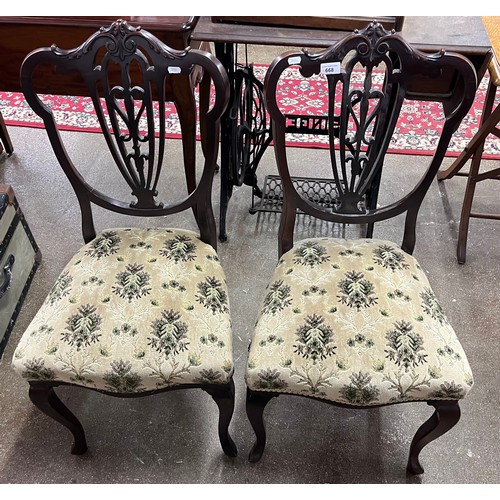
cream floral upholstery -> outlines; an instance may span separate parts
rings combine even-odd
[[[180,385],[205,383],[228,384],[233,372],[232,341],[227,288],[224,274],[214,249],[201,241],[193,231],[180,230],[126,228],[103,231],[72,258],[63,271],[37,314],[24,334],[14,354],[13,367],[28,381],[60,381],[117,393],[135,393]]]
[[[390,242],[379,240],[339,240],[318,238],[303,240],[282,256],[266,292],[250,348],[246,378],[247,385],[251,390],[306,395],[348,405],[368,406],[415,400],[462,399],[473,385],[471,370],[463,350],[430,286],[427,278],[415,259]]]

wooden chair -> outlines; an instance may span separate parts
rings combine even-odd
[[[77,197],[81,209],[83,237],[86,243],[68,263],[18,344],[12,365],[29,383],[29,397],[38,408],[68,428],[74,436],[73,454],[85,453],[87,446],[82,425],[56,395],[54,388],[63,385],[83,387],[118,397],[139,397],[170,390],[200,388],[212,396],[219,409],[219,437],[224,453],[236,457],[236,448],[228,432],[234,404],[232,337],[225,277],[216,253],[216,227],[210,199],[218,149],[219,119],[227,104],[229,87],[226,72],[210,53],[194,49],[174,50],[146,31],[119,20],[93,35],[76,49],[64,50],[54,46],[33,51],[24,61],[21,72],[22,88],[27,101],[44,122],[52,148]],[[51,65],[55,71],[81,75],[88,88],[110,154],[109,161],[97,157],[91,169],[82,169],[65,148],[54,115],[32,86],[32,76],[39,65]],[[175,78],[186,78],[194,66],[201,67],[214,86],[215,100],[205,117],[204,164],[202,168],[186,168],[184,190],[178,188],[183,181],[182,167],[165,169],[169,151],[165,133],[165,89],[175,84]],[[92,206],[138,218],[167,216],[192,209],[199,231],[162,227],[115,227],[96,232],[92,214]],[[109,179],[117,173],[123,187]],[[154,98],[158,100],[158,117],[154,112]],[[196,106],[194,97],[183,104]]]
[[[494,103],[500,83],[500,64],[494,55],[488,67],[490,78],[482,113],[480,125],[478,130],[465,149],[449,168],[438,173],[437,178],[441,181],[456,176],[467,176],[467,181],[461,213],[457,246],[457,259],[460,264],[466,263],[466,251],[470,218],[476,218],[500,220],[499,214],[477,212],[472,209],[476,185],[480,182],[488,180],[500,180],[500,168],[493,168],[489,170],[480,172],[485,140],[491,135],[500,138],[500,105]],[[469,172],[460,171],[471,157],[472,158]]]
[[[279,395],[297,395],[353,409],[368,408],[413,401],[424,402],[434,407],[435,412],[418,430],[411,444],[407,468],[412,473],[424,472],[417,458],[422,448],[455,425],[461,416],[458,403],[469,391],[474,381],[467,358],[430,285],[425,273],[411,254],[415,246],[417,214],[423,199],[439,168],[451,136],[473,103],[476,86],[476,72],[463,56],[443,52],[429,55],[416,51],[397,34],[387,32],[375,21],[363,31],[353,33],[321,53],[289,52],[275,59],[265,78],[266,103],[272,120],[275,154],[284,192],[283,209],[278,236],[279,262],[266,290],[250,346],[246,372],[247,394],[247,414],[257,437],[249,458],[253,463],[261,459],[266,441],[263,413],[268,401]],[[445,69],[456,73],[455,87],[446,95],[435,96],[443,105],[445,121],[435,153],[422,177],[399,200],[398,190],[380,198],[376,208],[367,208],[367,195],[383,168],[385,155],[409,84],[417,78],[439,79]],[[287,124],[292,120],[281,111],[286,108],[280,100],[279,77],[291,66],[296,66],[305,78],[324,72],[324,91],[329,103],[328,125],[330,145],[331,178],[338,192],[330,204],[301,195],[296,189],[291,172],[300,170],[285,146]],[[367,239],[310,238],[293,243],[297,211],[333,223],[365,226],[405,214],[404,235],[401,247],[388,240]],[[317,172],[326,173],[316,164]]]

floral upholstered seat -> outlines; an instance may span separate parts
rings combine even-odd
[[[248,387],[254,391],[289,393],[320,398],[347,405],[366,406],[417,400],[462,399],[473,385],[471,370],[465,354],[430,286],[427,278],[415,259],[390,242],[377,240],[337,240],[324,238],[303,240],[282,256],[266,292],[250,348],[246,380]]]
[[[24,334],[14,354],[13,366],[28,381],[60,381],[110,392],[133,393],[190,384],[228,384],[233,372],[231,325],[225,276],[213,247],[202,242],[194,232],[185,230],[128,228],[124,229],[110,229],[100,233],[74,256],[60,275],[41,308]]]

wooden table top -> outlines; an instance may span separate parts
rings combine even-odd
[[[192,30],[196,26],[199,16],[93,16],[75,16],[71,17],[65,16],[0,16],[0,24],[10,25],[31,25],[58,26],[62,27],[64,26],[77,27],[81,28],[86,27],[98,29],[102,26],[108,25],[120,18],[125,19],[135,27],[141,26],[145,29],[150,30],[175,31],[179,32]]]
[[[470,55],[484,55],[491,51],[491,44],[480,16],[406,16],[401,34],[406,40],[417,48],[428,51],[438,51],[442,48]],[[348,34],[349,32],[318,29],[307,29],[273,26],[266,26],[213,22],[210,16],[202,16],[193,31],[191,39],[215,42],[248,43],[248,44],[308,47],[327,47],[337,40]]]

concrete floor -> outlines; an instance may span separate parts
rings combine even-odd
[[[86,431],[89,450],[83,457],[70,455],[71,434],[33,406],[28,397],[27,384],[9,366],[15,346],[62,268],[82,243],[79,214],[75,196],[55,160],[43,130],[8,127],[16,151],[10,158],[0,154],[0,182],[12,185],[43,257],[0,364],[0,483],[136,483],[145,484],[338,483],[495,484],[500,482],[500,464],[496,459],[500,445],[500,417],[497,395],[500,385],[498,283],[500,279],[500,222],[472,220],[466,265],[459,265],[455,259],[456,241],[465,180],[457,177],[440,184],[434,182],[421,210],[415,254],[429,274],[434,289],[467,352],[476,383],[468,398],[461,403],[462,418],[456,427],[423,450],[420,458],[426,472],[420,476],[407,476],[405,469],[410,442],[417,428],[432,413],[428,405],[413,403],[368,410],[343,409],[298,397],[282,396],[271,401],[266,411],[268,442],[262,461],[252,465],[246,460],[255,437],[245,415],[245,388],[243,377],[249,341],[263,291],[277,259],[278,214],[250,214],[251,192],[248,186],[235,189],[228,211],[228,241],[219,244],[218,251],[228,279],[234,335],[236,406],[230,430],[240,453],[232,460],[222,453],[216,431],[218,412],[211,398],[200,390],[171,392],[147,398],[129,399],[113,398],[79,388],[60,388],[59,395],[80,419]],[[426,157],[391,155],[383,185],[390,196],[425,166]],[[64,133],[74,149],[86,143],[82,157],[90,169],[104,151],[97,135],[81,133]],[[495,183],[491,182],[479,187],[476,199],[478,209],[500,211]],[[331,229],[302,216],[297,225],[297,238],[327,234]],[[296,148],[293,153],[306,176],[318,162],[319,150]],[[395,223],[377,225],[374,236],[401,241],[401,228]],[[123,217],[97,211],[97,229],[125,224]],[[267,173],[276,173],[273,151],[267,151],[259,168],[260,183]],[[175,218],[168,224],[194,228],[194,222],[189,215]],[[219,176],[214,185],[214,210],[219,213]],[[165,224],[165,220],[145,221],[145,225]],[[488,161],[489,166],[500,166],[499,162]]]

